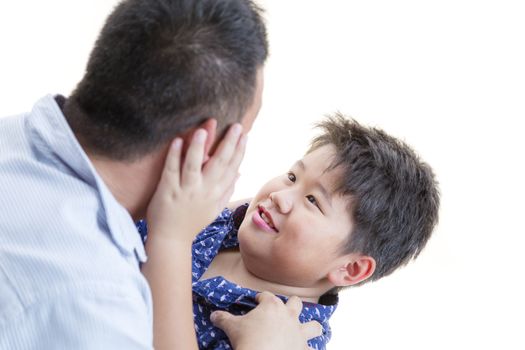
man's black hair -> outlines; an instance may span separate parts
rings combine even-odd
[[[366,127],[337,113],[318,124],[323,133],[313,140],[309,152],[325,145],[333,145],[336,149],[335,158],[329,169],[342,168],[342,175],[335,192],[349,198],[348,212],[353,222],[353,228],[346,243],[342,248],[342,253],[358,253],[373,257],[376,262],[376,270],[369,280],[372,281],[388,275],[417,256],[425,246],[438,220],[439,200],[439,192],[433,171],[428,165],[420,160],[418,156],[408,145],[378,129]]]
[[[106,21],[89,59],[84,77],[66,103],[65,113],[69,123],[79,139],[89,151],[112,159],[129,160],[145,155],[168,142],[177,135],[209,118],[217,118],[219,123],[218,134],[227,125],[240,120],[253,101],[258,70],[263,66],[268,54],[266,31],[261,15],[261,11],[251,0],[125,0],[118,4]]]

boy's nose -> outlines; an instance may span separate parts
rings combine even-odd
[[[279,191],[277,192],[273,192],[269,194],[270,199],[274,204],[277,209],[278,209],[280,213],[286,214],[290,212],[292,210],[293,206],[293,202],[292,202],[290,194],[287,194],[286,191]]]

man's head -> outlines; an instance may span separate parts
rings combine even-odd
[[[91,153],[117,160],[131,160],[147,154],[166,144],[176,136],[212,118],[217,118],[219,134],[231,123],[253,120],[259,109],[262,79],[262,68],[268,53],[266,33],[260,10],[251,0],[123,0],[108,18],[91,54],[84,77],[70,97],[68,104],[75,106],[76,113],[66,113],[69,123],[83,144]]]
[[[262,278],[281,283],[304,287],[320,285],[329,288],[355,285],[368,280],[375,280],[387,275],[419,254],[425,245],[437,221],[439,202],[439,194],[432,170],[405,144],[377,129],[365,127],[338,114],[318,124],[323,132],[314,139],[306,155],[291,168],[289,172],[267,183],[255,197],[247,211],[247,215],[239,231],[239,239],[243,260],[252,272]]]

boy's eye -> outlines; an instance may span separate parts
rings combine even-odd
[[[291,173],[293,172],[288,172],[287,176],[290,181],[295,183],[296,182],[296,178],[295,174]]]
[[[307,195],[306,197],[308,201],[315,205],[320,211],[320,207],[319,204],[316,199],[313,195]]]

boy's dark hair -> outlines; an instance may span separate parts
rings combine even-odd
[[[123,0],[114,10],[106,21],[89,59],[84,77],[66,103],[65,113],[72,128],[80,139],[90,151],[113,159],[128,160],[144,155],[164,144],[176,135],[212,117],[218,120],[219,135],[227,125],[240,120],[246,110],[253,102],[258,69],[262,67],[268,55],[268,47],[265,26],[261,17],[261,10],[250,0]]]
[[[425,246],[438,219],[439,193],[432,169],[425,163],[421,161],[417,155],[409,146],[378,129],[365,127],[337,113],[316,125],[323,130],[322,134],[314,139],[308,152],[329,144],[336,147],[335,159],[328,169],[341,168],[343,173],[340,183],[336,185],[336,192],[350,198],[348,208],[353,221],[354,227],[342,249],[344,254],[357,252],[374,258],[376,262],[376,270],[369,280],[372,281],[388,275],[417,256]]]

